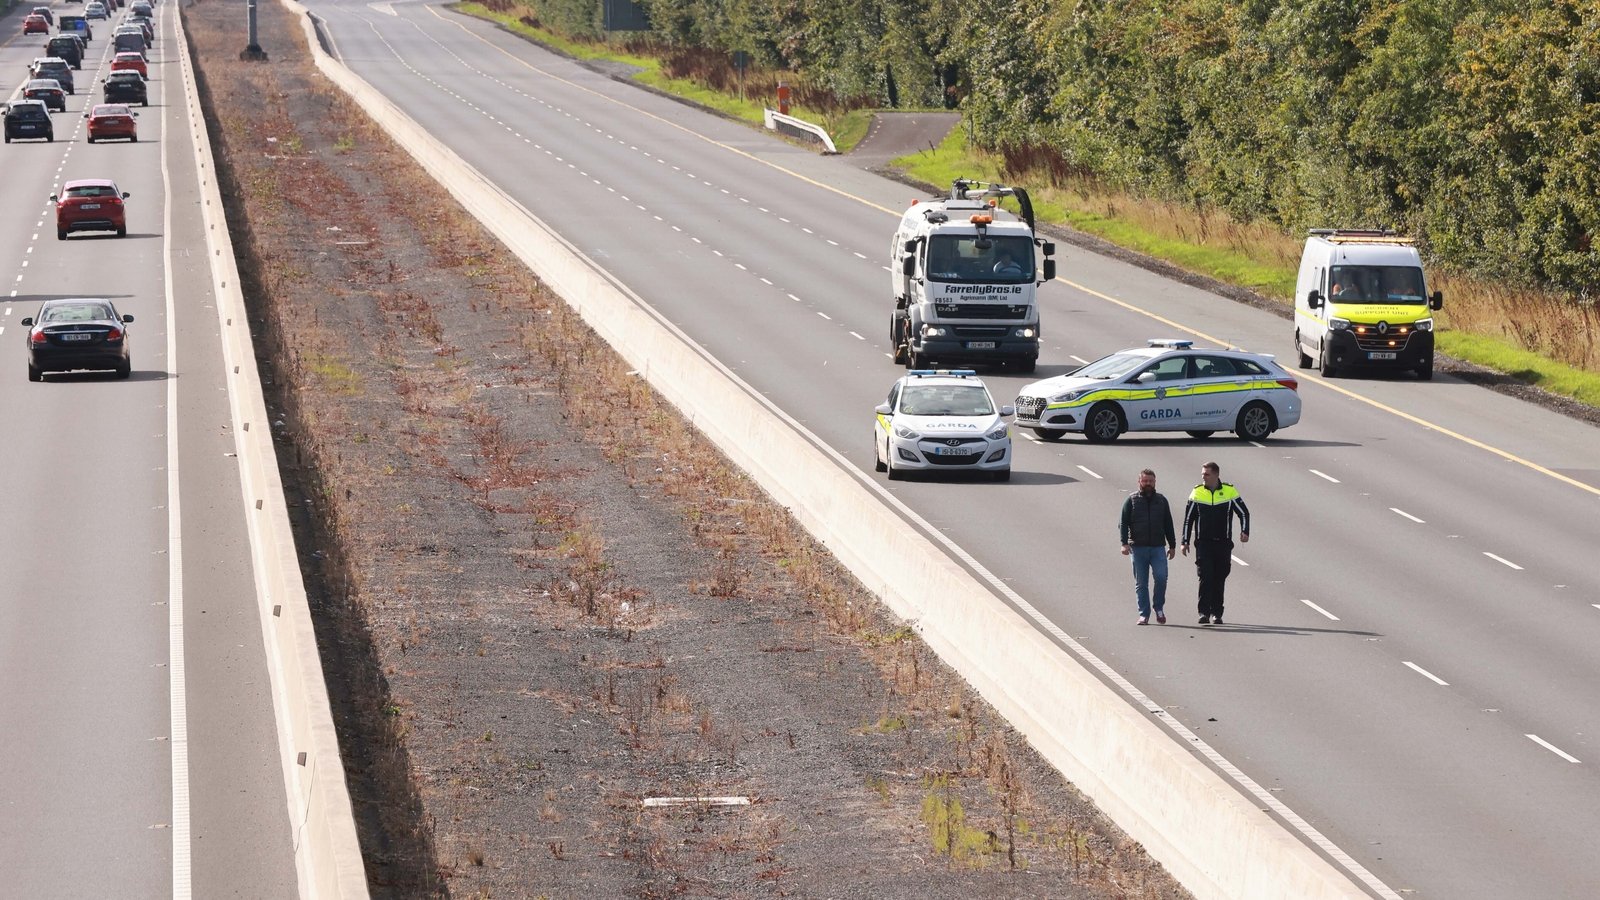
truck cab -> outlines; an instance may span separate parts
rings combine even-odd
[[[1295,291],[1294,335],[1300,368],[1317,367],[1325,378],[1353,368],[1410,369],[1421,380],[1432,379],[1434,356],[1434,312],[1442,308],[1442,293],[1429,293],[1419,254],[1412,240],[1389,230],[1311,229],[1302,254]]]
[[[913,202],[894,233],[890,249],[892,286],[895,302],[889,331],[896,361],[916,370],[933,361],[1010,365],[1024,372],[1034,371],[1039,353],[1040,323],[1035,289],[1055,275],[1054,244],[1036,238],[1031,206],[1023,189],[958,179],[948,198]],[[998,207],[1002,197],[1017,197],[1022,215],[1014,215]]]

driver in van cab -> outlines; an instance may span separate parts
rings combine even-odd
[[[992,270],[994,274],[1008,276],[1020,276],[1023,272],[1022,266],[1017,262],[1008,250],[1001,250]]]

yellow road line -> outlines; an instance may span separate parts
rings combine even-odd
[[[553,74],[522,59],[466,28],[463,22],[443,17],[434,6],[426,6],[430,13],[441,20],[452,24],[521,65],[547,77],[676,129],[705,142],[845,198],[898,218],[900,213],[766,160],[697,132],[685,126]],[[1537,463],[1328,382],[1318,377],[1296,372],[1297,379],[1318,385],[1425,428],[1457,440],[1599,497],[1600,488],[1564,475]],[[1070,280],[1057,277],[1057,281],[1075,289],[1219,346],[1231,346],[1228,342]]]

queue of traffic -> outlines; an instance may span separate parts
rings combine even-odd
[[[95,38],[91,20],[109,20],[124,0],[86,3],[81,14],[58,14],[49,6],[36,6],[23,21],[22,34],[45,34],[44,55],[28,65],[28,79],[3,111],[4,141],[36,140],[54,144],[57,135],[52,113],[68,114],[68,100],[85,88],[76,76],[88,61]],[[42,381],[46,373],[106,370],[121,379],[131,375],[128,327],[134,316],[119,313],[109,298],[54,298],[43,302],[35,314],[21,320],[28,352],[27,374],[30,381]],[[83,112],[88,143],[117,139],[138,143],[137,115],[128,104],[148,105],[148,52],[155,40],[152,0],[133,0],[111,35],[101,60],[109,70],[100,85],[102,103],[88,102]],[[127,235],[126,193],[109,177],[67,179],[50,199],[54,205],[57,240],[65,241],[78,232],[109,232],[120,238]],[[50,36],[51,25],[59,30]]]

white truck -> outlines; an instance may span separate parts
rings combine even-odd
[[[1040,321],[1036,295],[1038,285],[1055,278],[1054,244],[1036,237],[1032,205],[1024,189],[958,178],[946,198],[914,202],[901,219],[891,245],[891,276],[895,306],[889,330],[895,361],[917,370],[932,362],[1009,365],[1023,372],[1033,372],[1039,355]],[[998,200],[1015,197],[1020,216],[999,208]],[[1040,251],[1043,265],[1035,266],[1035,248]]]
[[[1443,307],[1442,292],[1429,294],[1418,250],[1411,239],[1383,229],[1370,230],[1311,228],[1304,248],[1295,291],[1295,343],[1300,367],[1317,366],[1325,378],[1353,368],[1410,369],[1422,380],[1432,379],[1434,358],[1434,312]]]

